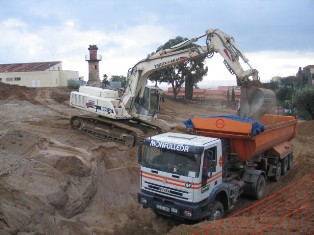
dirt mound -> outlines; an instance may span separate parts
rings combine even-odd
[[[303,121],[299,122],[298,129],[298,135],[301,135],[314,136],[314,120],[310,121]]]
[[[2,214],[3,229],[11,232],[18,231],[39,231],[49,234],[53,231],[57,234],[68,234],[58,228],[58,216],[55,215],[56,211],[63,218],[70,218],[84,211],[96,192],[95,176],[91,174],[92,168],[88,160],[90,155],[83,149],[75,148],[64,145],[60,142],[23,131],[9,131],[3,135],[0,142],[5,148],[0,151],[0,188],[3,192],[0,198],[0,215]],[[7,147],[10,142],[18,143],[22,150],[17,151]]]
[[[21,130],[10,130],[12,131],[8,131],[0,133],[0,149],[13,154],[22,155],[27,153],[32,147],[34,145],[39,141],[39,137],[36,135],[32,134],[32,133]]]
[[[99,160],[103,162],[106,170],[111,170],[121,168],[134,167],[138,167],[137,161],[136,148],[131,148],[124,146],[116,144],[118,143],[111,142],[107,142],[109,143],[102,144],[93,149],[93,155],[99,157]]]
[[[47,104],[62,103],[69,100],[70,94],[70,90],[66,88],[31,88],[23,86],[6,84],[1,82],[0,83],[0,100],[20,100],[27,101],[33,104]]]
[[[57,170],[61,171],[63,174],[67,174],[77,176],[82,177],[90,175],[91,169],[84,164],[81,160],[74,156],[69,156],[65,158],[59,158],[54,166]]]
[[[33,98],[36,96],[36,92],[37,93],[35,88],[30,88],[22,86],[17,85],[13,85],[2,83],[0,81],[0,99],[5,100],[10,100],[14,99],[19,100],[25,100],[33,103],[35,104],[39,103]]]

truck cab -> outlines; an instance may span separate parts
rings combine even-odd
[[[152,208],[155,213],[170,217],[174,217],[191,220],[199,220],[209,217],[212,219],[219,219],[223,217],[224,211],[228,209],[235,201],[230,198],[238,198],[240,194],[240,187],[233,184],[223,182],[222,155],[222,144],[220,139],[179,133],[170,133],[161,134],[145,139],[139,148],[139,162],[141,166],[140,192],[138,194],[138,201],[146,208]],[[219,204],[216,203],[219,198]]]

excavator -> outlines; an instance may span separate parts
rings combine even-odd
[[[81,86],[78,91],[71,92],[70,99],[70,106],[76,108],[84,110],[95,115],[87,115],[73,116],[70,121],[72,128],[111,141],[115,141],[128,146],[134,146],[147,135],[153,135],[162,132],[161,128],[153,122],[156,120],[159,109],[160,93],[159,88],[155,87],[146,86],[148,78],[153,72],[200,57],[212,58],[215,53],[219,53],[223,58],[223,62],[230,73],[236,76],[237,82],[241,87],[241,95],[239,116],[246,118],[255,119],[264,114],[272,107],[275,101],[275,94],[270,90],[262,88],[259,80],[258,71],[252,68],[244,54],[237,47],[232,37],[218,29],[209,29],[203,35],[187,40],[168,49],[162,50],[149,54],[146,59],[141,60],[129,69],[127,76],[127,84],[122,91],[113,90],[104,88]],[[205,46],[194,44],[202,38],[205,38]],[[240,58],[249,68],[245,71],[240,63]]]

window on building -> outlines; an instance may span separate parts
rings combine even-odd
[[[2,82],[2,78],[0,78],[0,82]]]
[[[14,77],[14,81],[21,81],[21,77]]]
[[[13,78],[6,78],[6,81],[9,82],[13,81]]]
[[[95,65],[95,69],[97,70],[97,65]]]

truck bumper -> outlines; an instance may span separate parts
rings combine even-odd
[[[143,205],[144,208],[153,208],[154,212],[165,216],[172,217],[179,219],[195,220],[199,220],[207,216],[207,213],[204,213],[203,210],[204,206],[202,206],[198,203],[194,203],[178,201],[173,199],[164,197],[159,195],[142,190],[138,194],[138,202]]]

